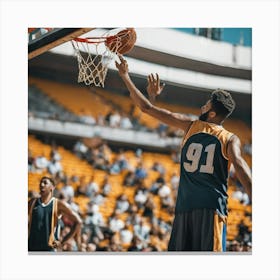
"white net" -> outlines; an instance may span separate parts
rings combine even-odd
[[[96,86],[100,87],[100,86],[104,87],[105,79],[108,71],[108,67],[112,60],[116,55],[126,53],[132,49],[136,40],[136,34],[134,28],[117,28],[109,31],[99,37],[77,38],[71,41],[76,54],[78,62],[78,83],[83,82],[87,85],[93,84]]]
[[[115,56],[115,53],[112,52],[105,46],[104,41],[100,40],[100,42],[93,43],[83,42],[72,40],[72,44],[76,54],[78,63],[78,83],[84,82],[87,86],[93,84],[98,87],[104,87],[104,84],[108,69],[108,66],[112,60]]]

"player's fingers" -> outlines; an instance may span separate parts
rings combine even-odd
[[[125,60],[122,55],[119,54],[118,56],[121,62],[125,62]]]
[[[160,86],[160,81],[158,73],[156,73],[156,83],[159,88]]]
[[[152,73],[150,74],[149,75],[149,80],[152,85],[153,82],[153,77]]]

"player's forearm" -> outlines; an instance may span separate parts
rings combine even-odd
[[[148,110],[153,106],[149,100],[143,95],[141,91],[139,91],[132,81],[129,75],[127,74],[123,75],[121,77],[130,93],[130,96],[133,101],[141,110],[141,111],[145,111],[144,112]]]
[[[61,242],[63,244],[64,244],[78,233],[80,232],[82,223],[78,222],[77,221],[71,229],[70,232],[66,235],[64,237]],[[79,244],[78,245],[79,247]]]
[[[244,188],[250,199],[251,202],[252,196],[252,184],[251,171],[245,160],[241,159],[235,166],[234,165],[237,177]]]

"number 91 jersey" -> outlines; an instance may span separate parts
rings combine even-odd
[[[227,149],[227,143],[233,134],[224,129],[222,126],[198,120],[192,123],[182,142],[181,159],[181,173],[176,205],[176,213],[185,212],[193,209],[204,208],[215,209],[220,216],[227,216],[227,188],[228,172],[230,164],[228,160]]]

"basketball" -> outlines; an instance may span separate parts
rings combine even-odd
[[[116,34],[116,35],[108,37],[105,44],[108,48],[111,51],[118,54],[125,54],[132,50],[136,41],[137,37],[136,33],[134,28],[128,28],[126,29],[121,31]]]

